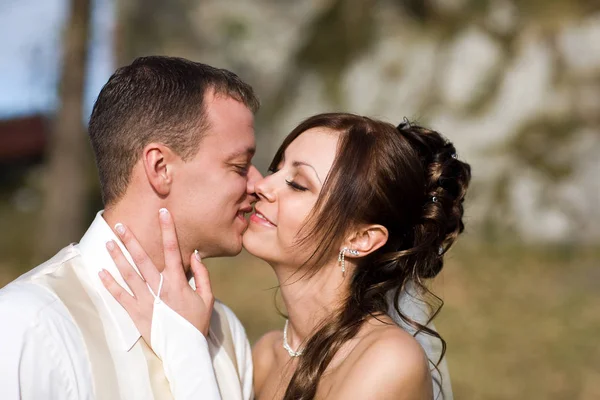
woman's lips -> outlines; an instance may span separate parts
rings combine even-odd
[[[268,227],[275,227],[277,226],[270,221],[262,214],[258,211],[256,210],[255,212],[251,214],[250,219],[251,222]]]

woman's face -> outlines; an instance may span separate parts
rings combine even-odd
[[[339,135],[336,131],[325,128],[314,128],[301,133],[288,147],[276,171],[256,183],[255,190],[259,199],[251,216],[249,226],[243,238],[244,247],[252,254],[272,264],[282,264],[296,267],[304,263],[311,253],[305,247],[299,249],[296,242],[302,238],[299,234],[317,200],[322,187],[335,159]]]

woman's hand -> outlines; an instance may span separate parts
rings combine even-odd
[[[149,288],[167,305],[207,336],[214,302],[208,271],[201,261],[197,252],[191,255],[190,264],[195,280],[196,290],[192,289],[185,275],[176,233],[174,223],[170,214],[166,209],[161,209],[159,214],[165,263],[165,267],[162,273],[162,288],[161,284],[161,274],[141,246],[131,231],[122,224],[117,224],[115,230],[131,255],[142,276],[139,275],[127,260],[117,244],[113,241],[108,242],[106,246],[119,271],[132,292],[133,296],[117,283],[110,273],[104,269],[99,275],[104,285],[111,294],[127,311],[146,342],[151,343],[151,331],[153,310],[155,299]]]

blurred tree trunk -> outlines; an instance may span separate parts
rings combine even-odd
[[[193,10],[202,2],[198,0],[118,0],[116,4],[117,8],[117,25],[115,37],[115,53],[118,67],[128,64],[138,57],[157,54],[186,56],[188,54],[177,54],[177,49],[201,49],[203,45],[196,32]]]
[[[91,0],[70,0],[70,15],[64,32],[62,69],[59,85],[59,95],[60,103],[55,119],[47,157],[47,164],[44,179],[44,202],[41,212],[41,223],[35,257],[39,260],[49,257],[71,242],[79,240],[85,228],[85,222],[87,199],[87,171],[90,161],[88,141],[82,121],[84,97],[84,86],[88,48],[91,11]]]

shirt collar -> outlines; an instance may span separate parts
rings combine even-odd
[[[141,336],[132,319],[125,310],[113,297],[103,285],[98,275],[101,270],[104,269],[111,273],[115,280],[131,294],[131,291],[124,281],[121,275],[106,248],[106,242],[113,240],[116,242],[127,259],[137,272],[140,273],[132,260],[131,256],[124,246],[102,216],[103,211],[100,211],[79,243],[79,249],[83,259],[85,267],[90,276],[93,286],[100,296],[121,336],[123,351],[129,351]]]

